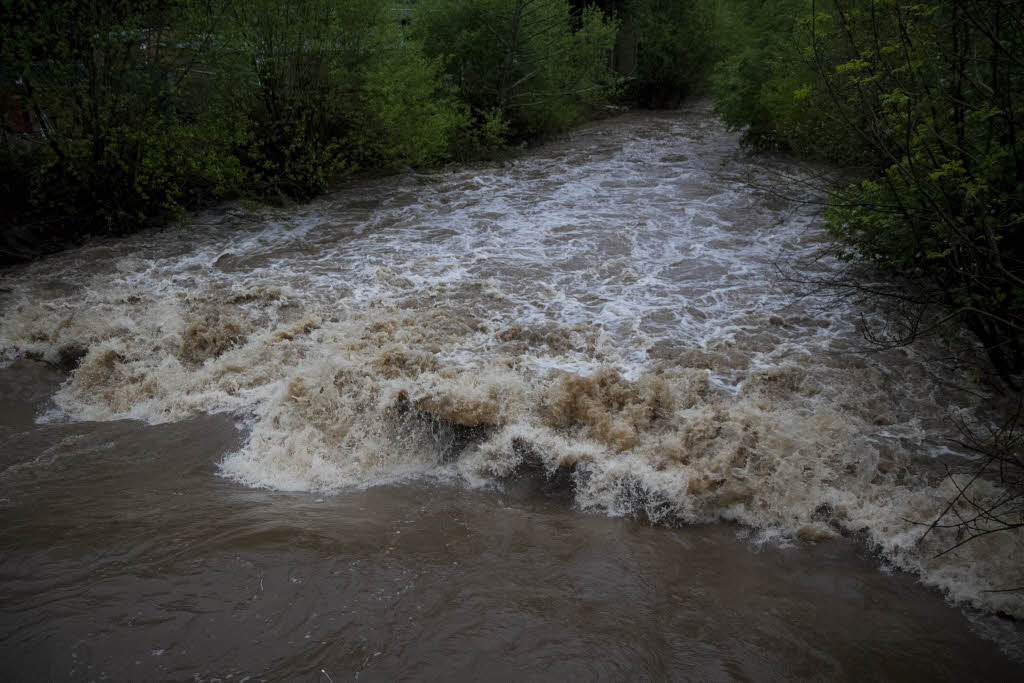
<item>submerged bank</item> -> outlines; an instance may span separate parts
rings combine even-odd
[[[956,490],[941,465],[964,455],[950,451],[951,414],[984,422],[997,402],[965,378],[939,379],[910,351],[871,353],[863,345],[855,323],[875,312],[801,297],[768,277],[775,260],[809,255],[822,243],[814,206],[788,202],[754,187],[806,173],[787,160],[750,160],[702,102],[677,113],[635,113],[590,125],[513,163],[369,181],[290,212],[249,212],[235,206],[194,216],[191,229],[92,245],[0,274],[0,345],[7,360],[30,356],[75,369],[56,392],[45,422],[134,419],[171,424],[201,413],[231,413],[246,425],[245,440],[220,463],[219,473],[245,485],[273,490],[323,492],[429,477],[490,487],[531,469],[563,481],[578,508],[672,523],[738,522],[770,539],[821,540],[846,533],[961,603],[1022,618],[1022,594],[994,591],[1024,585],[1024,533],[991,534],[937,558],[955,539],[935,532],[921,544],[919,523],[933,520]]]

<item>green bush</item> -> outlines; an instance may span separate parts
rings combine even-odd
[[[1009,382],[1024,370],[1024,182],[1024,152],[1019,124],[1024,102],[1024,8],[995,0],[968,0],[956,3],[928,0],[907,6],[896,0],[837,0],[824,4],[795,0],[758,4],[728,0],[722,30],[740,38],[713,73],[717,112],[756,146],[788,149],[858,168],[863,180],[834,194],[826,218],[841,259],[870,263],[908,286],[885,291],[885,298],[898,303],[904,317],[888,343],[904,343],[934,328],[923,321],[939,317],[938,330],[951,323],[967,326],[980,340],[997,372]]]
[[[447,76],[471,112],[478,136],[487,143],[506,130],[512,141],[530,140],[561,131],[599,112],[616,90],[618,79],[610,65],[617,25],[596,8],[586,8],[579,16],[575,26],[569,3],[564,0],[428,0],[420,4],[414,21],[429,57],[444,59]]]
[[[744,141],[757,149],[793,150],[805,156],[820,158],[842,163],[857,163],[855,156],[859,146],[850,142],[856,134],[847,128],[835,125],[832,109],[826,99],[819,97],[814,70],[807,60],[804,48],[809,44],[811,27],[807,19],[812,6],[810,0],[782,0],[769,3],[725,2],[721,8],[716,28],[717,39],[726,55],[713,67],[711,79],[717,113],[731,126],[744,132]]]
[[[469,108],[458,99],[455,89],[444,84],[443,66],[439,59],[426,58],[419,42],[403,35],[396,24],[390,23],[384,27],[398,47],[382,50],[366,69],[360,130],[362,154],[358,157],[359,163],[390,170],[408,166],[425,166],[451,158],[458,139],[465,135],[470,125]]]
[[[22,0],[6,3],[0,27],[0,66],[4,105],[32,112],[39,131],[28,139],[4,131],[5,189],[11,202],[3,227],[5,232],[15,225],[37,232],[38,241],[72,241],[87,233],[124,231],[150,219],[228,191],[242,176],[238,161],[230,152],[237,136],[204,105],[194,109],[185,106],[194,87],[192,63],[196,52],[175,47],[181,31],[198,30],[187,3],[103,2],[96,0],[65,0],[51,3]]]
[[[2,218],[3,243],[35,243],[44,249],[71,243],[89,234],[130,231],[150,221],[237,193],[307,198],[325,190],[334,180],[361,168],[391,169],[432,164],[449,158],[470,127],[469,110],[445,81],[440,59],[425,57],[420,43],[405,34],[388,0],[256,0],[195,0],[126,2],[91,0],[13,0],[3,6],[0,28],[0,102],[6,111],[32,111],[36,131],[28,136],[5,121],[0,176],[7,210]]]
[[[628,99],[646,107],[673,107],[694,90],[702,87],[717,50],[713,37],[715,14],[713,3],[702,0],[632,0],[623,9],[636,44],[636,64],[629,81]]]
[[[859,3],[837,2],[827,25],[832,32],[816,37],[812,55],[821,81],[841,119],[856,127],[862,145],[873,153],[878,171],[862,183],[851,186],[837,195],[827,216],[830,230],[848,246],[840,255],[870,262],[883,269],[914,280],[918,286],[907,298],[922,307],[944,307],[948,320],[964,323],[981,341],[1000,376],[1009,381],[1024,370],[1024,153],[1019,122],[1024,103],[1024,8],[990,0],[949,4],[934,0],[911,6],[880,0],[867,7]],[[826,40],[841,49],[830,48],[827,61],[817,52],[818,43]]]

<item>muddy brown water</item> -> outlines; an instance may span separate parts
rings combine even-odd
[[[653,680],[1012,680],[1021,672],[996,646],[973,633],[963,615],[905,574],[880,572],[878,562],[845,538],[818,546],[758,547],[725,524],[661,529],[626,519],[577,512],[527,479],[501,491],[475,491],[441,482],[422,482],[328,495],[256,491],[217,476],[217,462],[242,439],[232,419],[212,415],[154,427],[128,421],[50,425],[31,424],[32,388],[53,384],[55,372],[31,363],[1,370],[5,441],[0,566],[2,580],[0,666],[6,680],[367,680]]]
[[[916,349],[876,353],[865,347],[855,323],[878,312],[852,301],[831,306],[770,277],[779,259],[811,257],[823,244],[816,206],[780,197],[804,192],[816,173],[787,159],[747,155],[701,101],[674,112],[635,113],[592,124],[510,163],[364,181],[310,204],[282,210],[229,205],[190,218],[180,229],[99,242],[0,274],[0,676],[11,680],[337,680],[368,679],[1013,680],[1020,677],[1021,629],[1003,615],[1024,617],[1022,595],[1001,590],[1024,583],[1024,533],[994,535],[939,556],[956,538],[940,531],[921,541],[921,522],[935,517],[955,490],[942,467],[969,457],[952,446],[951,416],[984,426],[1001,410],[1000,398],[965,376],[941,374]],[[980,499],[999,497],[998,483],[978,482]],[[836,267],[826,258],[812,263],[821,275]]]

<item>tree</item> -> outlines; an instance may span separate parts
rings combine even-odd
[[[676,106],[697,86],[701,84],[714,60],[715,44],[712,38],[715,19],[712,3],[700,0],[632,0],[624,10],[636,39],[637,61],[628,89],[631,99],[643,106],[654,107]]]
[[[305,198],[323,191],[331,180],[358,168],[430,163],[447,155],[448,138],[465,123],[465,116],[450,96],[445,94],[437,61],[424,58],[419,42],[407,39],[389,4],[381,0],[299,0],[295,2],[263,1],[233,3],[229,43],[244,58],[245,74],[231,80],[251,85],[242,91],[242,108],[252,112],[254,134],[244,153],[257,187]]]
[[[8,204],[3,227],[6,236],[16,226],[33,234],[36,242],[61,242],[92,232],[118,232],[221,191],[235,182],[241,171],[230,151],[233,132],[216,121],[217,114],[206,100],[193,96],[203,77],[196,68],[208,51],[209,41],[190,37],[209,34],[215,16],[184,0],[177,2],[102,2],[98,0],[60,0],[54,3],[17,0],[5,4],[0,22],[0,66],[6,77],[2,89],[5,108],[16,106],[31,113],[39,129],[31,139],[5,132],[3,184]]]
[[[1013,387],[1024,368],[1024,151],[1018,130],[1024,106],[1024,7],[993,0],[930,1],[907,7],[892,0],[864,3],[836,0],[831,13],[813,18],[810,57],[818,75],[818,97],[825,100],[839,123],[851,130],[877,161],[875,175],[838,193],[827,215],[830,231],[847,246],[837,251],[844,260],[864,260],[915,285],[903,299],[911,314],[896,341],[909,341],[929,327],[931,309],[944,309],[941,320],[963,324],[979,339],[999,376]],[[828,56],[822,56],[821,43],[828,42]]]
[[[507,127],[513,139],[522,140],[562,130],[588,116],[607,102],[617,83],[610,61],[617,26],[594,7],[583,10],[575,31],[569,5],[565,0],[436,0],[423,3],[416,18],[428,55],[444,58],[448,73],[481,126]]]
[[[1024,245],[1020,228],[1024,217],[1024,153],[1018,132],[1024,101],[1024,6],[999,0],[929,0],[908,6],[896,0],[785,0],[779,3],[733,3],[732,17],[753,30],[715,70],[716,107],[733,127],[745,128],[746,139],[759,145],[786,148],[853,167],[862,180],[832,193],[826,224],[836,240],[834,254],[850,264],[866,264],[886,274],[889,284],[869,284],[858,274],[832,283],[891,304],[896,315],[884,331],[871,333],[871,338],[885,344],[907,344],[922,334],[968,328],[981,343],[996,373],[1013,388],[1024,370]],[[774,23],[779,31],[761,31]]]
[[[840,295],[865,298],[889,314],[883,326],[864,328],[869,340],[888,346],[908,344],[925,334],[942,334],[953,341],[963,328],[972,332],[1004,388],[1017,394],[1017,413],[997,426],[960,424],[960,448],[978,457],[947,473],[956,493],[921,537],[942,529],[951,549],[980,536],[1020,529],[1024,521],[1024,438],[1020,392],[1024,361],[1024,156],[1019,129],[1024,107],[1024,5],[996,0],[927,0],[909,5],[896,0],[833,0],[821,3],[797,3],[787,17],[786,48],[774,52],[771,66],[747,46],[739,48],[719,70],[715,88],[724,90],[719,105],[732,125],[747,128],[748,138],[841,162],[860,179],[832,192],[824,218],[834,239],[829,251],[848,267],[825,279],[791,270],[790,277]],[[778,5],[744,6],[759,26]],[[747,63],[762,66],[748,71],[737,67],[753,53]]]

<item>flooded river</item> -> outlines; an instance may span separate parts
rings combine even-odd
[[[1024,585],[1024,534],[993,534],[938,557],[956,537],[920,533],[956,492],[943,467],[966,456],[951,448],[951,415],[982,423],[998,400],[965,378],[941,377],[912,351],[871,352],[856,327],[872,311],[803,296],[771,278],[774,263],[811,255],[823,242],[814,207],[760,189],[786,175],[785,195],[807,196],[805,171],[786,159],[751,158],[700,101],[676,113],[635,113],[590,125],[511,162],[359,182],[317,202],[284,210],[229,206],[193,216],[181,227],[92,245],[0,273],[0,591],[0,672],[8,679],[392,680],[396,678],[1011,679],[1018,677],[1022,594],[1003,590]],[[995,484],[982,483],[979,496],[999,495]]]

